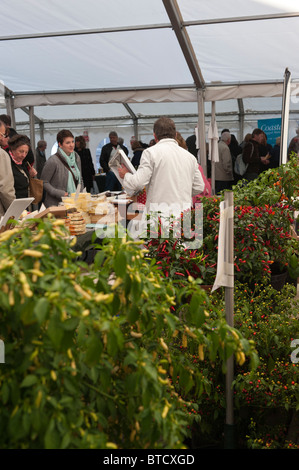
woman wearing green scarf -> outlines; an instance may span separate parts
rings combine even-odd
[[[75,192],[79,183],[81,192],[83,189],[81,171],[81,163],[79,155],[74,151],[75,143],[73,134],[68,130],[61,130],[57,135],[58,151],[48,159],[42,171],[41,178],[44,182],[44,191],[45,189],[44,203],[45,207],[56,206],[61,202],[61,198]]]

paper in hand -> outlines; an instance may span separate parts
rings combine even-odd
[[[114,173],[117,178],[120,182],[122,185],[123,179],[119,176],[118,169],[123,165],[125,165],[129,172],[133,174],[136,173],[136,170],[125,153],[122,149],[118,149],[114,155],[110,158],[109,162],[109,166]]]

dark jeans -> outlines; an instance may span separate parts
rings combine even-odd
[[[254,180],[259,176],[258,173],[247,173],[247,172],[243,175],[243,179],[245,179],[249,182]]]
[[[232,189],[232,185],[233,181],[227,181],[215,180],[215,194],[219,194],[221,190],[230,190]]]
[[[119,181],[112,170],[111,172],[111,170],[106,173],[106,180],[105,187],[105,191],[121,191],[122,189],[122,187]]]

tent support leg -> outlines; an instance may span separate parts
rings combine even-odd
[[[6,105],[7,113],[10,117],[11,119],[11,127],[15,129],[16,127],[15,115],[14,104],[14,100],[12,96],[8,96],[10,97],[6,98]]]
[[[226,384],[225,383],[226,393],[226,421],[224,431],[224,448],[235,448],[235,434],[234,415],[233,392],[233,388],[232,384],[234,379],[234,358],[232,355],[227,361]],[[232,267],[232,274],[233,276],[234,258],[234,228],[233,205],[233,191],[225,191],[225,209],[231,208],[231,217],[228,218],[228,222],[226,238],[226,257],[228,265]],[[229,326],[234,327],[234,287],[225,287],[225,310],[226,320]]]
[[[200,157],[200,162],[199,162],[203,170],[204,175],[207,176],[207,172],[206,151],[206,147],[205,124],[205,114],[204,103],[203,90],[198,90],[197,92],[198,104],[198,126],[197,124],[198,132],[199,147]]]
[[[35,123],[34,108],[35,107],[31,106],[29,108],[29,116],[30,132],[30,136],[31,148],[35,158]]]

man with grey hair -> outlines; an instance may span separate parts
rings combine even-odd
[[[176,138],[176,129],[174,121],[167,117],[163,116],[154,123],[153,133],[156,141],[156,145],[146,148],[142,153],[140,164],[136,173],[132,175],[124,166],[118,169],[120,177],[123,178],[123,186],[128,194],[135,194],[146,186],[146,213],[152,213],[158,210],[161,213],[172,215],[179,215],[183,211],[192,207],[192,196],[199,194],[204,190],[204,183],[196,160],[192,154],[178,145]]]
[[[232,188],[233,178],[234,180],[233,171],[232,159],[229,145],[231,140],[231,136],[230,132],[226,131],[222,132],[220,140],[218,143],[219,161],[215,163],[215,193],[218,194],[223,190]]]
[[[124,145],[119,143],[118,138],[118,134],[114,131],[109,132],[109,138],[110,142],[102,147],[100,158],[100,164],[103,169],[104,173],[106,173],[106,178],[105,191],[109,190],[111,191],[115,190],[117,191],[122,189],[121,185],[112,170],[110,170],[109,163],[110,158],[112,157],[119,148],[123,150],[127,156],[128,154],[128,149]]]

